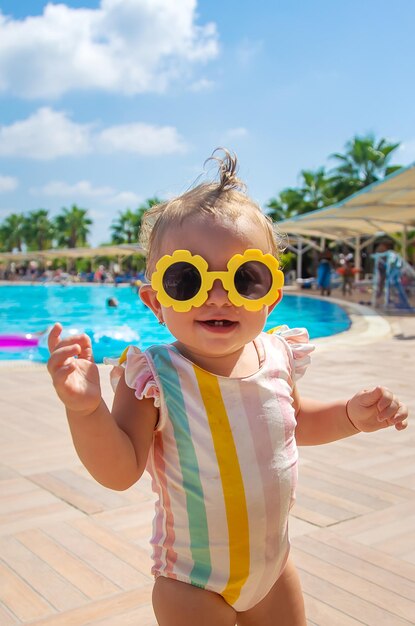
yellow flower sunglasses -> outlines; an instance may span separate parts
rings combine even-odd
[[[162,306],[172,307],[175,312],[187,312],[193,307],[201,307],[206,301],[215,280],[219,279],[228,294],[229,301],[236,306],[243,306],[249,311],[259,311],[264,306],[273,304],[281,299],[284,276],[275,257],[268,253],[266,254],[257,249],[248,249],[242,254],[236,254],[227,262],[227,271],[209,271],[207,261],[199,255],[193,255],[187,250],[175,250],[172,255],[165,255],[159,259],[151,279],[151,286],[155,290],[157,299]]]

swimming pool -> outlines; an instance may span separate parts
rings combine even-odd
[[[0,286],[0,335],[33,333],[44,331],[56,321],[61,322],[66,333],[77,329],[90,335],[92,340],[95,360],[100,363],[104,356],[118,356],[127,345],[134,343],[143,349],[155,343],[167,342],[173,339],[168,330],[158,324],[153,314],[142,303],[134,290],[128,287],[116,288],[108,285],[67,285],[45,284],[47,285],[22,286],[18,285]],[[291,327],[304,326],[308,329],[311,338],[327,336],[346,330],[350,325],[350,319],[342,308],[326,300],[287,294],[268,318],[266,329],[285,323]],[[45,337],[41,337],[39,346],[23,348],[0,347],[0,360],[28,360],[44,362],[49,358]],[[116,298],[119,304],[117,308],[109,308],[105,302],[111,297]]]

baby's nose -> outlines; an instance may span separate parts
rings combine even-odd
[[[209,290],[208,295],[207,304],[213,304],[218,306],[222,306],[228,304],[230,304],[227,290],[223,286],[223,282],[219,279],[215,279],[213,283],[212,288]]]

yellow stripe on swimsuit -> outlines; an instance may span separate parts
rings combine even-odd
[[[155,513],[151,543],[153,547],[153,575],[170,577],[218,593],[238,611],[248,610],[263,598],[279,577],[289,555],[288,512],[293,502],[297,470],[297,451],[294,434],[296,424],[291,395],[291,383],[295,358],[287,340],[278,334],[262,333],[256,341],[258,353],[262,355],[262,364],[256,374],[243,378],[229,378],[215,375],[202,369],[181,355],[173,345],[152,346],[142,354],[135,348],[129,353],[126,369],[126,383],[135,388],[136,397],[156,397],[160,412],[147,466],[156,496]],[[297,353],[300,339],[306,340],[306,335],[294,330]],[[304,351],[299,361],[304,365]],[[120,357],[120,362],[125,361],[125,354]]]

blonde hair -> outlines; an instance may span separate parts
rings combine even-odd
[[[263,226],[273,255],[278,258],[283,249],[283,237],[273,222],[246,193],[246,186],[237,176],[238,163],[236,155],[223,148],[217,148],[205,162],[216,161],[218,165],[218,181],[205,182],[198,185],[175,198],[152,207],[143,214],[140,235],[140,243],[147,255],[147,269],[146,273],[148,278],[155,266],[157,253],[163,234],[173,225],[180,225],[188,217],[198,215],[211,215],[218,219],[222,217],[229,218],[233,220],[248,213],[258,223]],[[222,156],[218,156],[217,152],[222,152]]]

